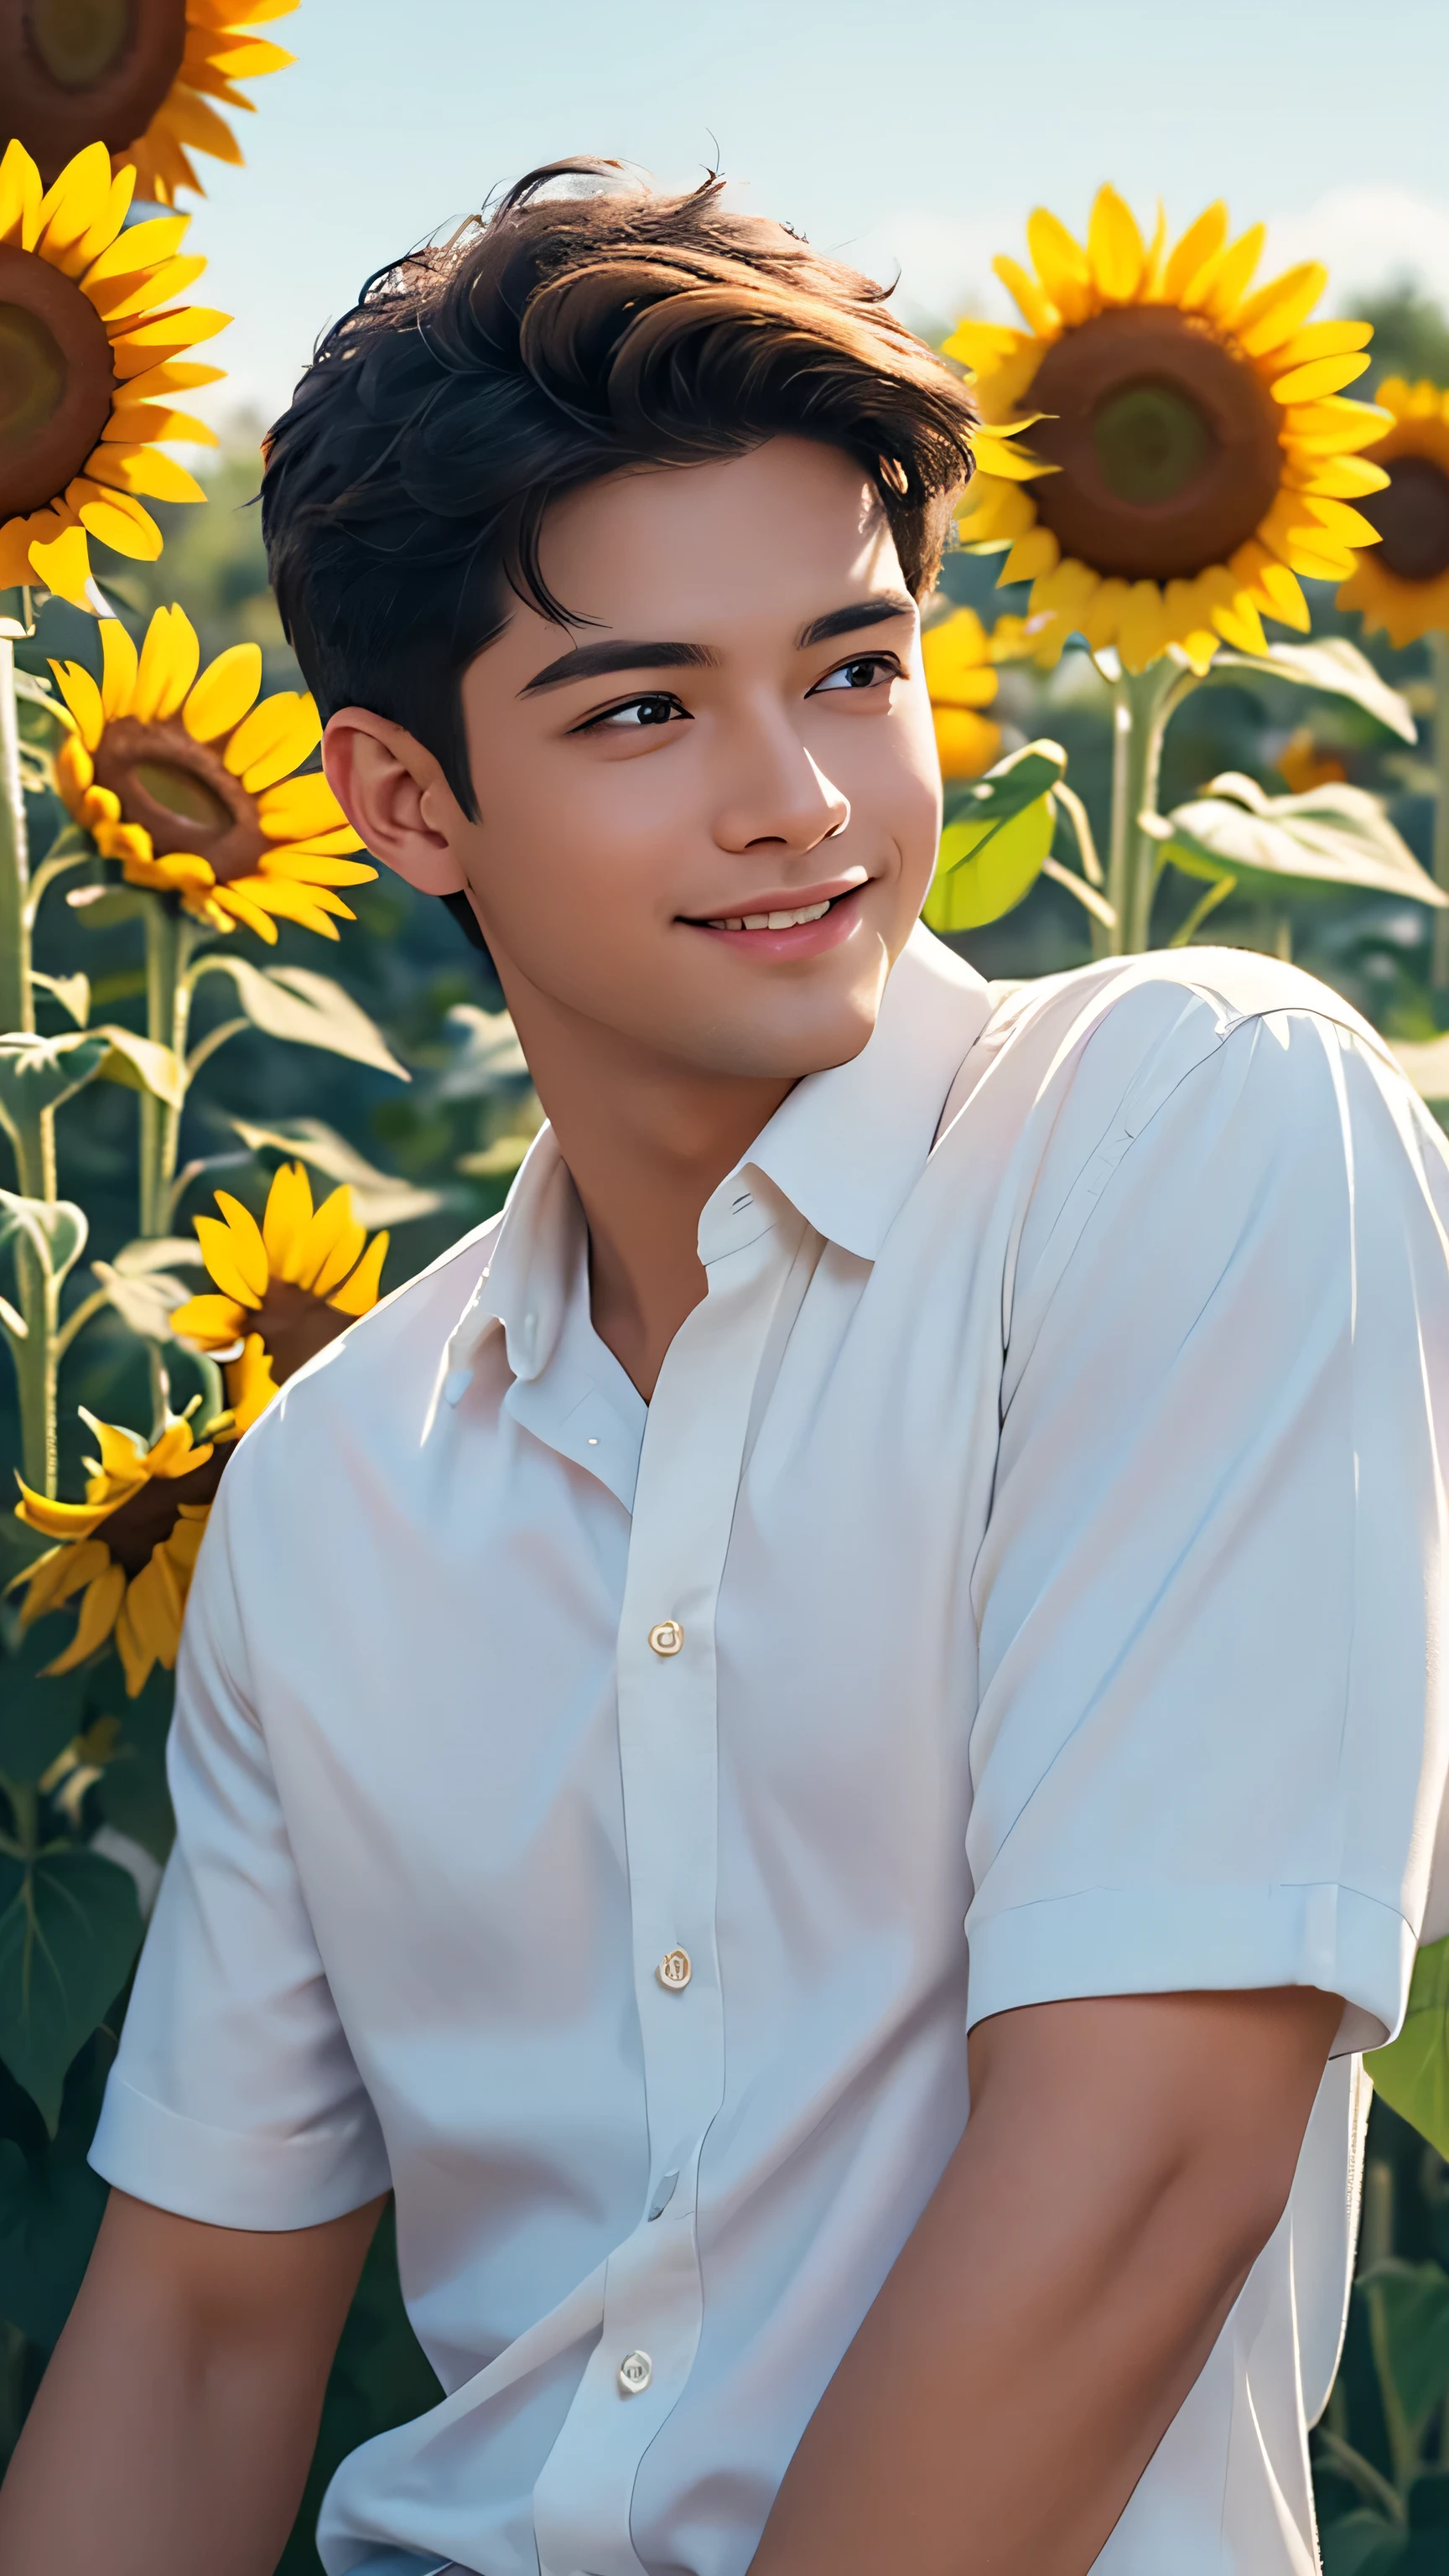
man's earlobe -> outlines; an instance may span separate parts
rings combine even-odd
[[[404,728],[368,710],[348,706],[331,716],[323,735],[323,769],[347,817],[372,856],[422,892],[433,895],[459,894],[466,886],[466,875],[454,848],[455,832],[467,827],[436,758]]]

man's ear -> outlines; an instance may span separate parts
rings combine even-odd
[[[335,713],[326,726],[321,747],[324,772],[347,817],[370,854],[424,894],[445,896],[466,890],[466,876],[455,849],[468,826],[435,756],[404,728],[368,710],[350,706]]]

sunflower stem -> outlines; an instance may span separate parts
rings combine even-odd
[[[0,635],[0,1027],[9,1034],[34,1030],[27,822],[22,778],[13,635]],[[22,1473],[31,1488],[52,1497],[57,1477],[58,1289],[36,1246],[21,1233],[13,1237],[16,1286],[24,1335],[7,1335],[16,1375],[21,1435]],[[54,1201],[57,1191],[53,1111],[17,1111],[7,1123],[14,1151],[17,1189],[23,1198]]]
[[[1163,734],[1171,711],[1169,701],[1180,675],[1172,660],[1163,657],[1138,675],[1122,671],[1114,686],[1114,741],[1112,817],[1106,894],[1117,917],[1108,953],[1141,953],[1148,945],[1152,899],[1156,884],[1157,844],[1141,827],[1140,815],[1156,811]]]
[[[146,914],[147,1035],[170,1050],[185,1069],[192,991],[189,971],[196,932],[173,899],[161,896],[148,902]],[[140,1096],[140,1181],[139,1234],[156,1238],[169,1232],[172,1221],[173,1184],[179,1148],[181,1107],[144,1090]],[[170,1412],[170,1387],[162,1346],[152,1341],[148,1348],[154,1438],[161,1436]]]
[[[1433,739],[1437,783],[1433,843],[1433,873],[1436,883],[1449,894],[1449,634],[1433,632],[1427,637],[1434,694]],[[1436,911],[1433,917],[1431,965],[1431,988],[1437,994],[1449,993],[1449,911]]]

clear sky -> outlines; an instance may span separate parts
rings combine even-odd
[[[1321,255],[1333,269],[1330,303],[1410,270],[1449,300],[1449,10],[1446,0],[993,0],[302,0],[296,15],[267,30],[299,55],[295,68],[251,85],[259,113],[244,120],[245,171],[204,163],[209,195],[196,209],[189,245],[213,262],[198,292],[238,316],[215,352],[233,371],[212,415],[245,398],[270,415],[280,408],[320,326],[350,302],[370,269],[478,206],[488,190],[537,161],[584,149],[627,156],[672,181],[690,181],[714,158],[756,205],[881,275],[902,269],[903,294],[916,313],[1004,309],[989,268],[995,250],[1020,252],[1023,218],[1040,201],[1080,228],[1097,184],[1110,177],[1150,224],[1159,192],[1177,229],[1220,192],[1240,224],[1266,217],[1278,260]]]

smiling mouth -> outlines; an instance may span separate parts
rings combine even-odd
[[[780,909],[737,916],[710,918],[704,926],[731,931],[782,930],[804,925],[822,919],[832,908],[832,903],[843,898],[828,898],[793,910]]]

